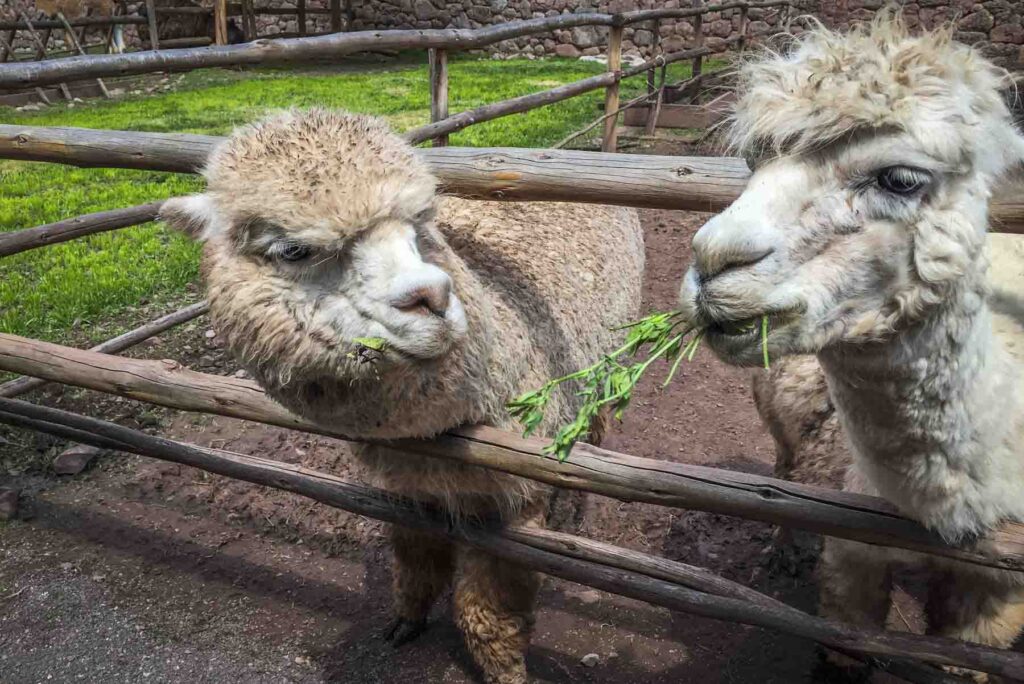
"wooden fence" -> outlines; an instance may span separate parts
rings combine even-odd
[[[449,525],[440,512],[299,467],[153,437],[103,421],[13,399],[49,381],[68,384],[179,409],[223,415],[345,439],[345,435],[290,414],[248,380],[195,373],[172,361],[145,361],[113,356],[149,337],[207,312],[207,303],[199,302],[85,351],[0,333],[0,369],[28,376],[0,385],[0,421],[87,444],[178,462],[258,484],[294,492],[332,506],[448,536],[542,572],[678,610],[769,628],[804,637],[854,655],[909,681],[932,684],[953,679],[930,665],[952,665],[1024,680],[1024,655],[937,637],[867,630],[815,617],[699,568],[556,532]],[[614,50],[627,23],[740,8],[785,6],[789,3],[741,3],[607,15],[569,15],[473,30],[370,32],[254,43],[249,45],[152,52],[0,65],[0,86],[33,86],[119,74],[220,65],[305,63],[370,49],[419,47],[431,49],[432,122],[405,134],[412,143],[433,139],[439,146],[419,151],[449,192],[467,197],[517,201],[574,201],[709,211],[721,210],[741,192],[749,172],[741,159],[632,155],[564,150],[472,149],[443,146],[447,135],[476,123],[539,107],[600,88],[606,89],[603,146],[614,149],[615,119],[621,109],[617,87],[621,78],[648,73],[649,95],[656,95],[654,72],[672,61],[693,60],[696,72],[712,49],[700,44],[626,70],[620,70]],[[449,459],[550,484],[633,501],[733,515],[839,537],[916,551],[991,568],[1024,573],[1024,525],[1009,525],[967,546],[951,546],[879,498],[833,491],[753,475],[629,456],[581,444],[564,463],[542,453],[542,441],[479,426],[454,430],[434,440],[401,440],[388,445],[413,456]],[[447,116],[446,50],[472,48],[528,33],[581,24],[610,26],[609,72],[564,86]],[[68,164],[193,173],[200,169],[219,137],[0,125],[0,158]],[[0,235],[0,257],[154,219],[159,202],[103,212]],[[1024,233],[1024,204],[1018,193],[1004,192],[991,205],[997,229]]]

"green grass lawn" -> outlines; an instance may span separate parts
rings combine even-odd
[[[94,342],[144,322],[134,315],[140,303],[176,305],[186,299],[185,287],[197,277],[198,246],[156,224],[147,224],[7,257],[0,267],[0,331],[61,342]],[[290,72],[282,70],[194,72],[186,75],[174,92],[68,106],[58,105],[30,114],[0,107],[0,121],[6,123],[166,132],[221,134],[277,108],[321,105],[386,116],[399,131],[414,127],[430,120],[426,57],[416,65],[372,69],[358,73]],[[12,231],[96,211],[134,205],[201,189],[200,179],[185,175],[125,170],[87,169],[0,160],[0,231]],[[456,60],[450,66],[450,111],[454,112],[548,88],[599,73],[601,65],[554,59],[550,60]],[[604,94],[597,91],[548,107],[474,126],[451,137],[452,145],[546,147],[595,118]],[[642,76],[624,84],[623,99],[638,93],[644,83]],[[670,79],[686,78],[689,65],[672,65]]]

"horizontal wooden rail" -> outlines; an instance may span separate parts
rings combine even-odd
[[[113,16],[109,17],[81,17],[67,20],[74,27],[86,27],[120,25],[132,25],[147,24],[147,18],[139,16]],[[42,19],[37,21],[32,21],[32,27],[36,29],[63,29],[63,23],[58,20]],[[23,21],[0,21],[0,31],[23,30],[28,30],[28,25]]]
[[[208,312],[209,306],[205,300],[185,307],[92,347],[90,351],[107,354],[116,354],[182,323],[192,320]],[[46,380],[34,377],[21,377],[0,385],[0,397],[17,397],[47,384]]]
[[[191,445],[149,435],[97,419],[8,399],[0,399],[0,421],[102,448],[129,452],[195,467],[221,475],[303,495],[321,503],[381,520],[453,538],[509,561],[552,575],[651,603],[702,616],[768,628],[814,640],[827,646],[876,656],[919,659],[929,663],[958,666],[1018,678],[1024,677],[1024,655],[939,637],[928,637],[896,632],[874,632],[809,615],[772,598],[696,567],[560,532],[526,528],[479,527],[468,522],[453,526],[444,514],[424,503],[407,501],[386,492],[347,482],[334,476],[286,463]]]
[[[155,219],[162,202],[155,202],[138,206],[99,212],[80,216],[49,224],[7,233],[0,233],[0,258],[32,249],[67,241],[88,235],[146,223]]]
[[[637,501],[744,517],[879,545],[894,546],[1001,569],[1024,571],[1024,524],[1009,524],[970,547],[952,547],[917,523],[902,516],[890,504],[879,498],[845,493],[749,474],[630,456],[580,444],[565,463],[543,453],[544,441],[482,426],[458,429],[432,440],[399,440],[386,443],[396,450],[493,469],[558,486],[601,494],[627,501]],[[346,439],[342,432],[301,419],[267,397],[257,383],[232,377],[215,376],[191,371],[172,361],[152,361],[123,358],[0,333],[0,369],[176,408],[239,418]]]
[[[157,71],[178,71],[202,68],[254,65],[268,66],[332,61],[353,53],[369,51],[441,48],[449,50],[477,49],[504,40],[582,26],[616,26],[647,21],[657,18],[682,17],[740,7],[767,7],[792,4],[779,1],[764,3],[733,2],[688,9],[638,11],[622,14],[576,13],[496,24],[475,29],[378,30],[340,33],[325,36],[287,39],[263,39],[244,44],[169,51],[146,51],[127,54],[74,57],[55,61],[0,64],[0,89],[41,86],[66,81],[147,73]]]
[[[513,148],[472,148],[448,147],[417,150],[441,181],[446,192],[472,198],[517,201],[570,201],[698,211],[720,211],[740,195],[750,174],[745,162],[737,158],[628,155],[568,150]],[[49,162],[88,167],[113,167],[194,173],[202,167],[208,154],[222,138],[214,136],[7,125],[0,124],[0,158]],[[1019,185],[998,187],[990,206],[993,232],[1024,233],[1024,196]]]

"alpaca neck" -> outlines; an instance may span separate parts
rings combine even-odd
[[[982,531],[1006,517],[1021,517],[1024,507],[1019,501],[1020,464],[1013,449],[1017,415],[1017,375],[993,333],[991,315],[980,287],[964,287],[950,296],[932,316],[884,342],[860,345],[838,345],[819,354],[834,401],[854,452],[855,467],[875,491],[950,540]]]

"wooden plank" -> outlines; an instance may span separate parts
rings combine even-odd
[[[621,53],[624,28],[620,25],[610,27],[607,54],[607,72],[617,75],[614,81],[606,88],[604,109],[606,118],[604,122],[604,129],[602,137],[602,152],[615,152],[617,147],[617,123],[618,117],[615,113],[619,110],[619,73],[621,69]]]
[[[724,107],[709,105],[663,104],[658,115],[656,126],[660,128],[691,129],[707,129],[727,116],[728,110]],[[637,107],[626,112],[625,116],[624,125],[640,127],[648,123],[648,116],[655,107]]]
[[[298,35],[304,37],[306,34],[307,29],[306,6],[306,0],[297,0],[296,12],[297,22],[297,31]]]
[[[114,355],[176,326],[206,314],[209,309],[208,303],[203,301],[185,307],[92,347],[90,351]],[[49,383],[43,379],[32,377],[21,377],[0,385],[0,397],[14,398],[44,386]]]
[[[348,482],[331,475],[282,462],[192,445],[149,435],[105,421],[10,399],[0,399],[0,422],[107,449],[133,453],[198,468],[216,474],[305,496],[315,501],[361,515],[452,538],[500,558],[555,576],[683,612],[772,629],[810,639],[844,652],[855,651],[888,658],[916,658],[934,664],[964,667],[1014,677],[1024,674],[1024,656],[1014,652],[937,637],[894,632],[873,631],[809,615],[781,602],[700,568],[564,533],[534,528],[481,526],[469,520],[453,526],[446,514],[428,503],[406,500],[391,493]],[[948,682],[940,674],[918,669],[923,682]],[[882,669],[891,669],[882,661]]]
[[[72,26],[78,27],[87,26],[105,27],[116,24],[127,25],[142,25],[148,23],[144,17],[131,15],[133,16],[91,17],[81,17],[69,20]],[[58,29],[63,27],[59,21],[48,19],[38,19],[32,22],[35,29]],[[0,31],[24,30],[28,28],[22,19],[15,21],[0,21]]]
[[[428,51],[431,107],[431,122],[435,123],[448,118],[448,66],[447,51],[439,48],[433,48]],[[448,145],[449,139],[448,134],[444,133],[434,138],[432,143],[434,147],[443,147]]]
[[[152,51],[158,51],[160,47],[157,25],[157,14],[154,0],[145,0],[145,4],[147,11],[147,18],[150,43],[150,47]]]
[[[750,474],[637,457],[579,444],[565,462],[543,451],[547,441],[482,426],[455,429],[433,440],[394,440],[386,443],[391,449],[484,467],[566,488],[592,492],[616,498],[737,516],[880,545],[894,546],[1000,569],[1024,571],[1024,524],[1007,524],[971,546],[953,547],[917,523],[900,515],[890,503],[878,498],[808,486]],[[251,420],[345,439],[349,438],[332,426],[314,424],[293,414],[266,396],[256,382],[194,372],[173,361],[153,361],[117,357],[0,333],[0,369],[180,409]]]
[[[720,211],[739,196],[750,173],[745,162],[738,158],[623,155],[579,151],[514,148],[471,148],[449,147],[417,150],[450,193],[482,199],[516,201],[564,201],[700,211]],[[55,128],[0,124],[0,158],[60,163],[86,167],[111,167],[191,173],[199,172],[212,148],[223,139],[213,136],[67,128]],[[997,188],[989,209],[994,232],[1024,233],[1024,196],[1018,183],[1007,183]]]

